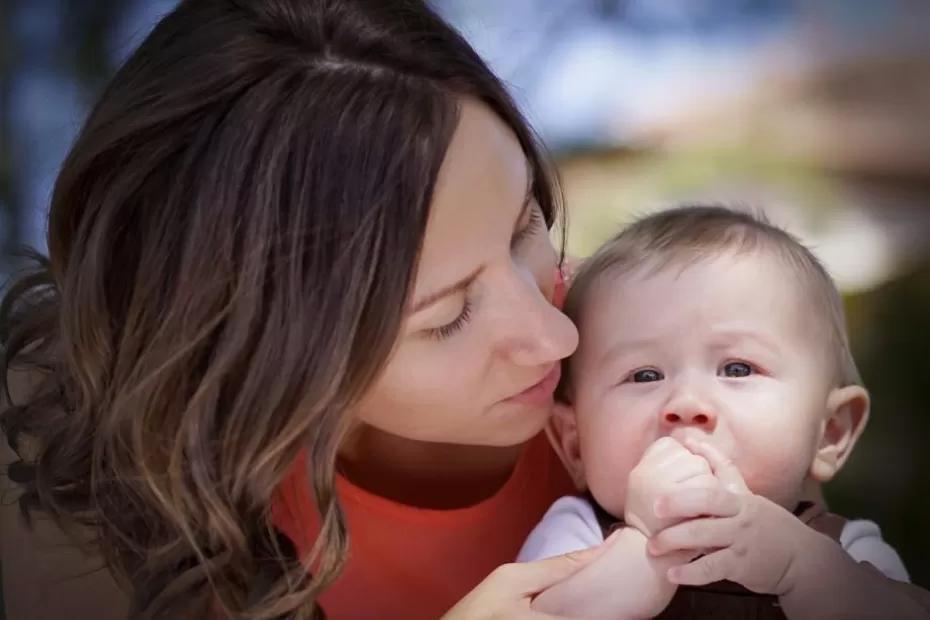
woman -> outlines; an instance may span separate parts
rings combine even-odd
[[[161,22],[119,71],[90,115],[57,179],[50,212],[47,262],[9,290],[0,308],[4,382],[11,379],[1,423],[20,459],[8,468],[26,510],[37,509],[102,555],[128,595],[133,618],[307,618],[434,618],[450,608],[449,620],[532,616],[530,598],[588,563],[601,550],[524,565],[507,564],[550,502],[568,490],[568,481],[543,437],[561,360],[578,344],[574,326],[551,305],[558,293],[557,258],[546,232],[559,215],[555,185],[534,138],[501,85],[468,45],[422,3],[412,0],[185,0]],[[111,581],[38,591],[28,577],[80,564],[80,557],[32,554],[15,519],[4,525],[3,564],[8,600],[22,617],[124,617]]]
[[[14,366],[36,384],[2,413],[4,430],[20,457],[9,476],[23,488],[22,506],[48,512],[61,527],[88,533],[131,595],[132,614],[139,617],[304,617],[321,607],[333,617],[436,618],[515,554],[528,530],[569,484],[542,436],[561,360],[576,348],[576,329],[551,305],[557,289],[557,258],[546,231],[559,217],[557,189],[536,141],[502,86],[463,39],[420,2],[186,0],[161,21],[113,79],[89,117],[58,177],[51,206],[47,264],[8,292],[2,311],[6,376]],[[581,566],[584,557],[497,570],[456,609],[460,617],[528,611],[530,595]]]

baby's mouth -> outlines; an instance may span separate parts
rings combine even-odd
[[[707,443],[721,451],[726,455],[729,456],[728,452],[714,440],[713,435],[695,428],[677,428],[668,433],[671,437],[679,442],[683,445],[687,445],[688,440],[696,442]]]

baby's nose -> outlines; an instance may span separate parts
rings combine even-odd
[[[682,426],[697,426],[708,430],[713,428],[716,424],[716,416],[709,408],[699,407],[689,407],[686,406],[664,411],[661,415],[661,423],[668,428],[672,428]]]
[[[686,424],[707,425],[710,421],[711,417],[710,414],[699,412],[688,413],[683,416],[674,412],[668,412],[664,414],[665,420],[668,424],[675,424],[682,423]]]

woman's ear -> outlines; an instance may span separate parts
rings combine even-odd
[[[579,491],[584,490],[586,486],[583,463],[581,458],[580,445],[577,422],[574,409],[571,405],[556,402],[553,411],[550,421],[546,428],[547,435],[552,445]]]
[[[810,477],[819,482],[826,482],[832,479],[845,463],[866,425],[869,413],[870,401],[868,393],[862,386],[851,385],[833,389],[827,398],[827,416],[824,421],[819,445],[810,469]]]

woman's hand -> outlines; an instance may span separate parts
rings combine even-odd
[[[532,599],[539,593],[571,576],[602,554],[605,544],[592,548],[533,562],[506,564],[496,569],[448,612],[443,616],[441,620],[479,620],[532,618],[552,620],[559,617],[531,610]]]

